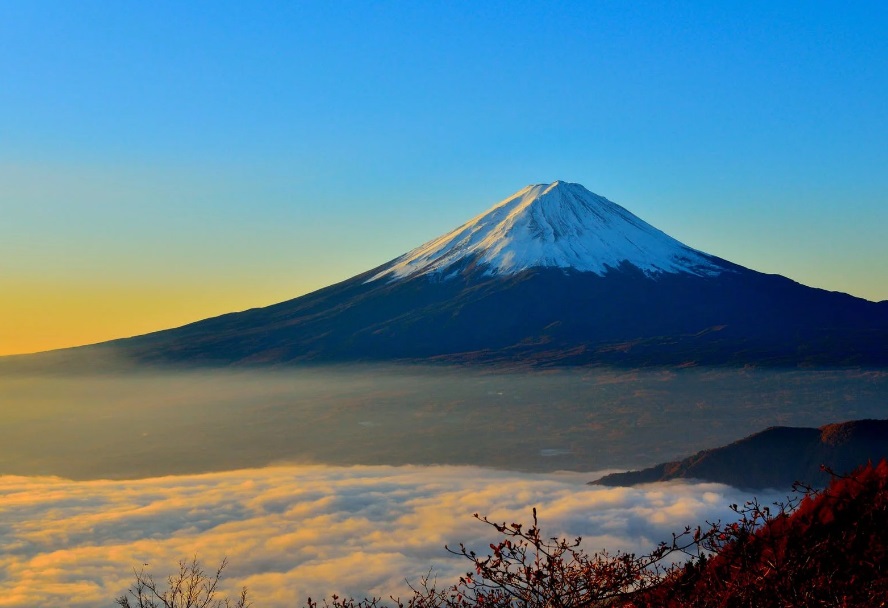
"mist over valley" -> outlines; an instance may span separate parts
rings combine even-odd
[[[774,425],[815,426],[848,419],[883,417],[888,390],[888,373],[862,370],[650,369],[639,370],[571,369],[502,372],[489,368],[409,366],[317,366],[277,370],[147,370],[116,373],[0,375],[0,469],[4,474],[61,476],[76,479],[120,479],[226,470],[286,463],[345,465],[468,465],[534,472],[642,468],[712,448]]]
[[[482,552],[494,538],[471,515],[477,512],[506,520],[526,521],[536,507],[547,532],[567,537],[583,536],[588,550],[614,549],[644,551],[687,525],[733,517],[728,505],[749,499],[750,493],[719,484],[678,481],[631,488],[605,488],[586,485],[604,472],[652,465],[724,443],[773,424],[814,424],[839,419],[884,415],[888,374],[876,370],[789,371],[720,369],[634,370],[589,369],[505,372],[489,369],[410,366],[320,366],[280,370],[148,371],[0,376],[0,511],[4,515],[0,533],[0,589],[10,607],[63,603],[75,607],[100,605],[129,585],[133,568],[143,564],[163,577],[179,559],[198,554],[205,563],[232,561],[222,589],[232,594],[244,583],[265,607],[283,608],[323,594],[402,594],[432,567],[443,582],[464,573],[467,564],[443,550],[462,541]],[[788,488],[755,492],[764,502],[785,498]]]

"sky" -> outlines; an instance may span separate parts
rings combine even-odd
[[[210,316],[287,300],[375,267],[466,221],[529,183],[570,180],[614,201],[686,244],[754,269],[874,300],[888,299],[888,112],[888,5],[881,2],[834,3],[458,2],[53,2],[0,2],[0,356],[84,344],[175,326]]]

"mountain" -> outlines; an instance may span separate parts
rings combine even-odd
[[[849,365],[888,365],[888,302],[875,303],[842,294],[806,287],[780,276],[761,274],[684,245],[612,202],[576,184],[558,182],[528,186],[454,230],[386,264],[345,281],[277,305],[220,316],[177,328],[91,347],[88,352],[110,351],[142,363],[202,365],[239,365],[381,360],[532,365]]]
[[[661,464],[644,470],[611,474],[590,483],[609,486],[628,486],[680,478],[692,478],[721,483],[743,488],[790,488],[796,480],[817,486],[828,482],[828,477],[820,468],[825,465],[837,473],[845,474],[870,461],[876,463],[888,457],[888,420],[857,420],[827,425],[819,428],[793,427],[772,427],[726,446],[702,451],[684,460]]]

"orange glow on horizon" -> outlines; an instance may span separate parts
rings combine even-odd
[[[246,289],[228,285],[204,284],[165,286],[77,285],[51,285],[21,282],[4,285],[0,298],[0,356],[31,353],[90,344],[172,328],[217,315],[270,304],[297,296],[300,292],[292,286],[283,294],[280,289]]]

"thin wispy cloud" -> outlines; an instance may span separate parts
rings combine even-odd
[[[0,476],[0,606],[64,605],[73,607],[107,605],[131,583],[133,568],[143,567],[158,576],[169,575],[179,559],[197,555],[210,567],[227,555],[231,562],[225,581],[230,590],[246,583],[258,605],[272,607],[292,606],[325,594],[407,594],[405,579],[415,580],[433,567],[443,582],[465,571],[467,562],[449,555],[442,547],[463,542],[482,551],[493,538],[490,528],[471,519],[474,512],[505,520],[528,521],[532,507],[538,508],[546,534],[584,537],[587,550],[647,550],[686,525],[731,515],[726,505],[748,498],[738,490],[717,484],[670,483],[630,489],[586,486],[592,474],[531,475],[471,467],[366,467],[286,466],[197,475],[161,477],[130,481],[73,481],[57,478]]]

